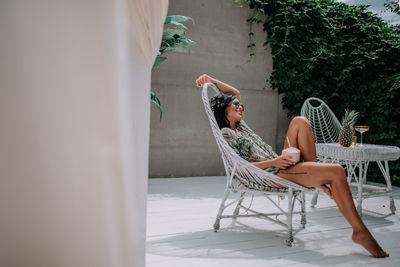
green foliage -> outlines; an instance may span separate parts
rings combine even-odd
[[[351,6],[331,0],[241,0],[256,11],[256,15],[248,19],[249,23],[258,23],[262,18],[263,28],[267,35],[264,47],[271,46],[273,65],[273,70],[268,81],[273,89],[284,95],[282,102],[284,108],[288,110],[288,116],[299,115],[303,101],[311,96],[323,99],[332,109],[337,116],[341,117],[346,109],[355,109],[359,111],[359,124],[370,125],[370,131],[364,135],[365,142],[379,144],[400,146],[400,89],[400,29],[388,25],[378,16],[366,10],[367,6]],[[400,182],[399,172],[400,166],[399,162],[391,162],[392,177]],[[378,170],[371,167],[372,176],[377,176]],[[382,181],[381,174],[378,181]]]
[[[165,53],[171,51],[183,53],[190,53],[189,45],[190,46],[196,45],[196,42],[189,39],[185,36],[186,34],[187,27],[180,22],[185,22],[190,20],[194,23],[193,19],[189,17],[180,15],[172,15],[166,17],[164,24],[167,25],[171,25],[164,28],[163,33],[161,45],[153,66],[152,69],[156,67],[167,58],[161,56]]]
[[[160,101],[157,96],[156,96],[154,92],[151,92],[151,101],[158,107],[160,115],[160,122],[162,118],[162,110]]]
[[[154,63],[151,70],[153,70],[160,64],[167,59],[163,54],[171,51],[183,53],[190,53],[189,45],[190,46],[196,45],[196,42],[189,39],[185,36],[186,34],[187,27],[180,22],[185,22],[191,20],[194,24],[194,20],[190,17],[179,15],[173,15],[167,16],[164,25],[170,24],[172,26],[167,26],[163,31],[162,41],[156,58]],[[160,122],[162,118],[162,110],[160,101],[153,91],[151,93],[151,101],[158,107],[160,114]]]
[[[386,3],[384,5],[386,8],[388,10],[399,15],[400,15],[400,4],[398,0],[386,0]]]
[[[389,11],[398,15],[400,15],[400,2],[397,0],[386,0],[386,3],[384,5],[387,11]],[[397,30],[400,30],[400,24],[396,24],[398,25],[393,25],[392,27]]]

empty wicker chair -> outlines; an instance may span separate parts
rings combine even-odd
[[[307,117],[311,124],[313,131],[315,139],[315,144],[322,143],[337,143],[339,138],[339,134],[342,127],[339,121],[335,115],[325,102],[318,98],[314,97],[309,97],[311,98],[306,99],[301,109],[301,116]],[[311,203],[311,207],[315,207],[317,203],[318,197],[318,193],[317,189],[314,193]],[[319,161],[327,163],[328,159],[324,159],[318,158]]]
[[[313,130],[316,143],[337,143],[340,131],[342,127],[335,115],[325,102],[318,98],[312,97],[305,100],[301,110],[301,116],[308,118],[311,124]]]

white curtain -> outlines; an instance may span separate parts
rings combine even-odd
[[[167,11],[168,0],[44,0],[28,1],[0,1],[0,233],[0,266],[131,266],[136,267],[145,265],[146,197],[147,188],[151,67],[160,44],[163,25]]]

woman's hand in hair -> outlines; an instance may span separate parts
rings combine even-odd
[[[204,74],[200,76],[196,79],[196,85],[197,87],[201,87],[206,83],[211,82],[209,83],[214,83],[215,81],[215,79],[210,76],[206,74]]]
[[[196,85],[197,87],[201,87],[206,83],[214,83],[219,90],[223,93],[226,94],[230,94],[234,96],[239,100],[240,104],[242,104],[242,102],[239,90],[230,85],[220,81],[206,74],[202,74],[204,75],[199,76],[196,81]]]
[[[272,165],[280,169],[286,169],[296,164],[296,162],[292,161],[288,155],[282,155],[272,160]]]

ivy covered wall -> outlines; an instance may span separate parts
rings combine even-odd
[[[359,124],[370,126],[370,131],[364,134],[364,142],[368,143],[400,146],[400,45],[400,30],[387,24],[378,16],[367,11],[365,6],[351,6],[330,0],[244,0],[236,2],[246,3],[255,13],[247,22],[262,24],[266,34],[264,46],[271,48],[273,61],[273,71],[268,81],[273,89],[284,95],[282,103],[284,108],[288,110],[288,116],[299,115],[303,101],[311,96],[323,99],[331,108],[340,120],[344,113],[344,109],[354,109],[360,112]],[[396,184],[400,185],[400,165],[398,161],[390,163],[392,177]],[[377,181],[384,181],[373,163],[370,167],[369,176]],[[263,56],[250,52],[253,57]],[[249,47],[253,50],[254,44],[250,43]],[[255,34],[250,32],[250,37]]]

